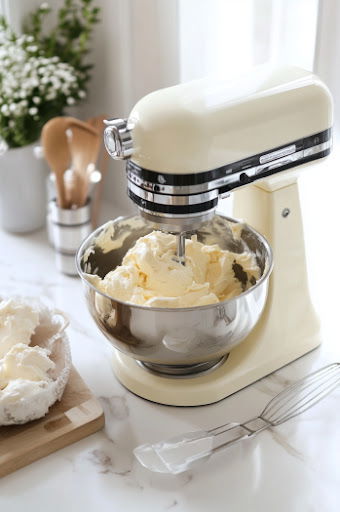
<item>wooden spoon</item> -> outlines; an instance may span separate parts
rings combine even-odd
[[[70,208],[76,207],[76,208],[80,205],[81,201],[81,197],[80,195],[82,187],[82,183],[80,175],[72,169],[67,169],[64,174],[64,178],[65,192],[66,200]]]
[[[79,206],[83,206],[86,202],[88,195],[88,189],[89,181],[87,169],[90,164],[95,164],[97,160],[101,140],[97,131],[87,123],[77,120],[72,120],[68,126],[67,137],[72,160],[72,169],[78,174],[78,178],[80,189],[80,197]]]
[[[45,158],[54,174],[56,179],[57,199],[57,203],[60,208],[67,208],[67,203],[65,195],[65,191],[63,175],[65,171],[69,166],[71,156],[67,139],[66,132],[69,122],[69,118],[65,117],[55,117],[48,121],[43,127],[41,135],[41,142],[43,147]]]

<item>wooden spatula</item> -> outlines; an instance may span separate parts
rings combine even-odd
[[[66,134],[66,131],[69,124],[69,117],[55,117],[47,122],[42,129],[41,140],[46,161],[54,174],[56,179],[57,201],[58,206],[62,208],[67,208],[67,203],[65,195],[64,181],[63,177],[65,170],[69,167],[71,156]]]
[[[75,119],[70,122],[67,132],[67,138],[71,155],[71,166],[72,168],[78,176],[78,181],[80,185],[80,193],[79,206],[83,206],[86,202],[88,194],[88,189],[89,181],[87,169],[90,164],[95,164],[97,160],[101,139],[97,131],[87,123]]]
[[[81,176],[72,169],[68,169],[64,174],[65,197],[69,208],[76,208],[80,205],[81,201],[81,197],[80,197],[82,186]]]

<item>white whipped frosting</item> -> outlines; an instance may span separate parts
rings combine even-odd
[[[51,381],[49,371],[55,369],[55,364],[50,358],[50,350],[39,346],[29,346],[33,335],[39,323],[40,317],[38,306],[30,304],[27,299],[15,298],[0,301],[0,400],[2,404],[16,401],[36,393]]]
[[[47,309],[38,299],[16,297],[9,299],[0,300],[0,425],[22,424],[42,417],[47,413],[51,405],[60,400],[69,377],[71,366],[70,350],[67,335],[63,332],[67,324],[63,315],[59,311]]]
[[[27,345],[30,343],[31,337],[39,323],[39,311],[21,299],[11,299],[0,301],[0,359],[10,350],[12,346],[18,343],[22,343]]]
[[[177,242],[177,236],[158,231],[154,231],[139,239],[136,243],[126,254],[121,265],[109,273],[102,280],[97,276],[89,276],[89,281],[101,291],[110,296],[125,302],[156,307],[185,307],[198,306],[216,303],[236,296],[253,285],[260,276],[260,270],[253,255],[247,251],[240,254],[221,249],[218,245],[206,245],[198,242],[196,236],[185,240],[185,246],[186,262],[184,267],[176,260]],[[241,281],[236,277],[234,270],[234,264],[239,264],[247,275],[247,283],[242,285]]]
[[[51,379],[48,374],[48,371],[54,369],[55,365],[49,357],[50,353],[48,349],[36,346],[32,347],[31,347],[21,343],[15,345],[11,348],[0,362],[0,389],[6,388],[7,385],[13,380],[18,379],[28,381],[50,381]]]
[[[45,390],[48,386],[48,382],[44,381],[34,381],[22,379],[11,380],[1,394],[1,405],[5,407],[11,404],[22,401],[22,400],[27,398],[32,399],[40,394],[42,390]]]

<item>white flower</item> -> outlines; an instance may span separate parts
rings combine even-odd
[[[35,45],[31,45],[27,47],[27,51],[30,52],[36,52],[38,49],[39,48]]]
[[[31,63],[25,63],[24,68],[23,66],[23,71],[28,74],[31,72],[32,68]]]
[[[53,76],[51,77],[51,81],[55,89],[59,89],[61,85],[61,83],[59,79],[57,77]]]
[[[9,87],[6,85],[3,89],[3,93],[2,95],[4,100],[5,96],[7,98],[14,97],[13,89],[10,87]],[[17,97],[19,97],[18,93],[17,92]]]
[[[11,40],[10,32],[0,31],[0,109],[1,115],[9,117],[7,126],[14,129],[19,127],[19,122],[24,121],[27,116],[32,116],[36,120],[40,114],[40,105],[44,106],[49,102],[71,105],[75,104],[78,98],[86,98],[86,92],[78,89],[78,85],[81,74],[73,68],[70,64],[63,62],[56,56],[49,58],[37,55],[38,47],[33,36],[23,35],[16,40]],[[46,1],[42,5],[42,9],[50,9]]]
[[[40,6],[40,8],[38,8],[42,11],[50,9],[49,8],[49,4],[47,2],[43,2]]]
[[[51,91],[46,97],[46,100],[49,101],[53,100],[57,97],[57,93],[55,91]]]

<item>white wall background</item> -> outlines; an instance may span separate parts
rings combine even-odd
[[[182,82],[225,70],[226,76],[237,74],[253,66],[268,62],[278,65],[287,63],[309,69],[313,69],[313,63],[317,18],[318,0],[237,0],[179,0],[180,73]]]

